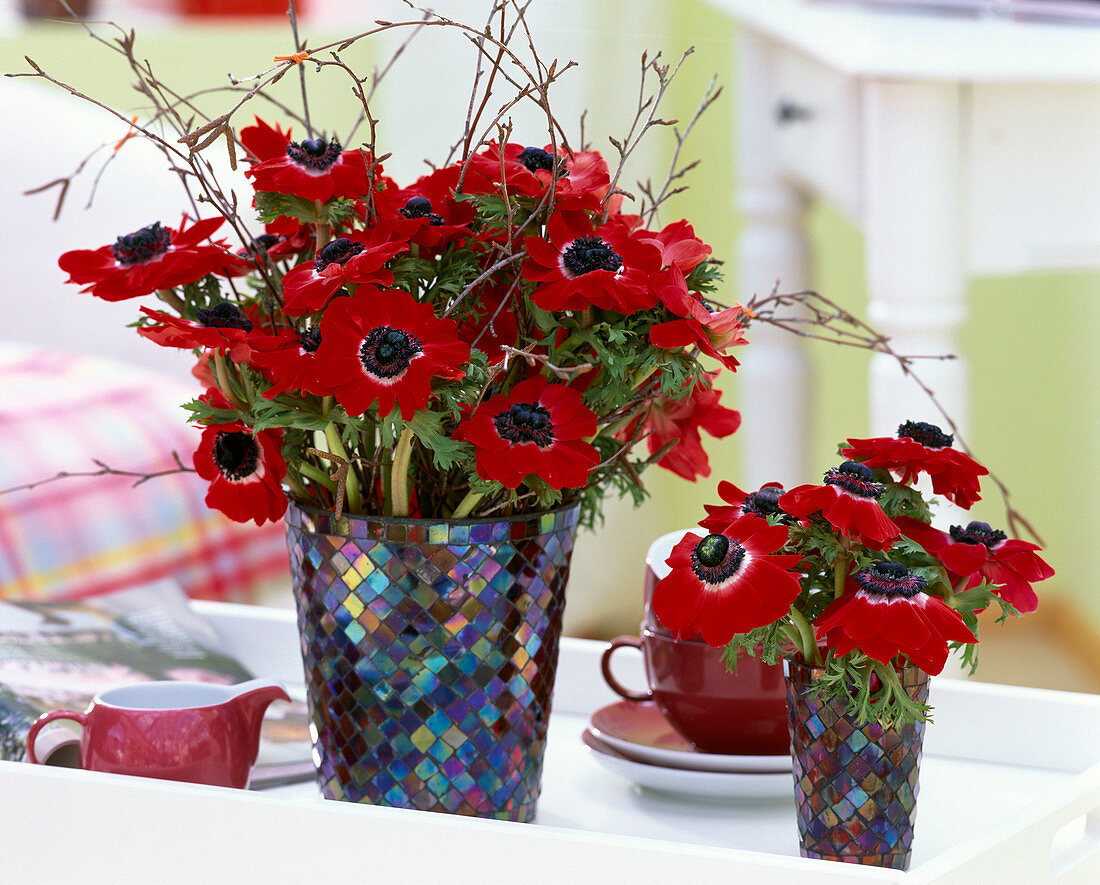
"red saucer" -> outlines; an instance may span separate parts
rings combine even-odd
[[[603,742],[638,762],[659,766],[711,772],[765,773],[788,772],[792,769],[790,754],[759,756],[724,755],[699,752],[672,728],[655,703],[623,700],[603,707],[592,714],[589,727],[592,733]]]

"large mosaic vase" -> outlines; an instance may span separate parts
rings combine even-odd
[[[925,723],[917,723],[888,729],[875,721],[858,727],[843,711],[841,703],[831,699],[816,700],[810,689],[824,671],[788,660],[785,665],[795,796],[801,855],[808,857],[906,870],[910,863]],[[900,681],[911,698],[924,704],[928,698],[928,675],[915,666],[899,670]]]
[[[532,516],[489,520],[429,521],[349,516],[290,507],[285,516],[319,783],[325,798],[519,821],[531,821],[536,811],[559,645],[567,579],[577,524],[577,507]]]

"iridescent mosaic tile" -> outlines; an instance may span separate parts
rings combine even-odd
[[[834,701],[818,701],[809,690],[821,672],[788,660],[787,695],[792,744],[793,771],[801,856],[907,870],[911,855],[925,723],[910,724],[899,728],[885,728],[875,721],[857,728]],[[898,673],[908,694],[921,704],[927,701],[929,675],[912,666]]]
[[[570,561],[577,524],[577,508],[532,517],[453,523],[342,516],[290,506],[286,519],[302,649],[322,792],[328,798],[521,821],[533,819],[538,797]]]

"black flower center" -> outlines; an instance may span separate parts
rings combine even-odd
[[[392,378],[402,374],[409,366],[414,358],[422,352],[422,343],[418,338],[402,330],[386,326],[380,326],[372,329],[367,335],[360,348],[360,360],[367,371],[379,378]]]
[[[782,487],[766,486],[755,492],[751,493],[745,497],[742,507],[742,513],[765,517],[769,515],[783,513],[778,505],[778,501],[784,491]]]
[[[550,446],[554,440],[554,428],[549,411],[538,403],[515,403],[508,410],[498,413],[493,419],[497,433],[501,438],[514,443],[525,443],[530,442],[542,447]]]
[[[253,239],[251,243],[237,253],[243,257],[256,257],[266,255],[269,250],[286,239],[286,238],[280,235],[269,234],[265,233]]]
[[[956,542],[971,544],[982,544],[990,549],[1008,538],[1003,531],[993,529],[988,523],[977,521],[971,521],[965,528],[958,526],[953,526],[949,529],[949,533]]]
[[[724,535],[712,533],[703,538],[695,547],[691,556],[691,567],[696,576],[706,584],[719,584],[729,579],[739,570],[745,555],[745,550],[739,543]]]
[[[617,272],[622,266],[622,258],[599,236],[582,236],[573,241],[563,254],[563,265],[574,277],[598,270]]]
[[[417,195],[409,199],[404,207],[398,210],[407,219],[422,218],[428,218],[430,226],[442,226],[445,222],[443,217],[433,212],[433,207],[431,202],[427,197]]]
[[[253,324],[240,310],[236,305],[229,302],[221,301],[213,309],[201,308],[196,309],[196,319],[204,326],[210,328],[232,328],[239,329],[249,332],[254,328]]]
[[[943,448],[952,446],[953,435],[944,433],[941,428],[933,423],[907,421],[898,427],[897,438],[909,438],[929,448]]]
[[[299,341],[301,349],[309,353],[315,353],[321,344],[321,336],[320,329],[316,327],[299,332]]]
[[[296,143],[292,142],[286,148],[286,155],[297,165],[307,169],[321,172],[326,171],[338,160],[341,152],[341,145],[335,139],[327,140],[319,138],[305,140]]]
[[[111,248],[115,261],[124,266],[132,266],[144,263],[155,257],[167,252],[170,245],[170,231],[157,222],[135,232],[118,237]]]
[[[885,486],[873,481],[873,471],[861,463],[849,460],[842,463],[839,467],[828,470],[824,477],[825,484],[835,485],[859,497],[876,499],[882,495],[885,490]]]
[[[894,561],[877,562],[877,563],[854,574],[854,578],[863,592],[888,598],[901,596],[909,599],[925,589],[927,582],[919,576],[913,573],[902,563]]]
[[[364,244],[341,237],[333,240],[319,250],[314,261],[315,271],[319,273],[331,264],[338,264],[343,267],[349,259],[363,252]]]
[[[540,170],[549,172],[553,170],[554,166],[554,159],[552,154],[542,148],[534,147],[526,147],[517,155],[517,160],[531,172],[533,173]]]
[[[253,474],[259,465],[260,454],[258,445],[252,434],[244,431],[223,431],[214,436],[213,457],[216,465],[223,476],[232,481],[240,481]]]

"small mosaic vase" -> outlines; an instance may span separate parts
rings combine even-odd
[[[533,820],[539,792],[570,562],[577,525],[578,507],[515,518],[441,521],[352,516],[303,509],[291,504],[285,518],[319,783],[325,798],[517,821]]]
[[[798,829],[802,856],[904,870],[910,863],[925,723],[913,723],[892,729],[873,721],[857,726],[837,699],[815,698],[810,689],[825,671],[791,660],[784,661]],[[912,665],[898,671],[903,688],[916,702],[927,702],[929,674]]]

